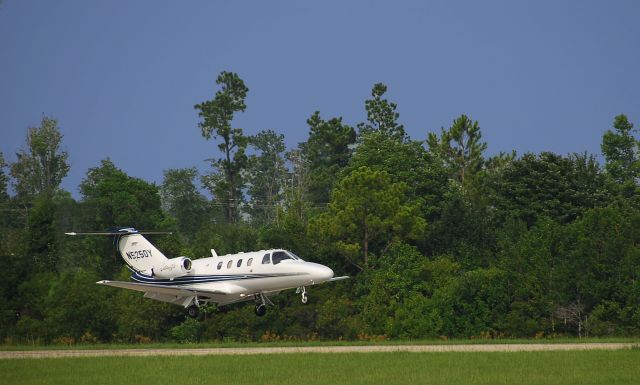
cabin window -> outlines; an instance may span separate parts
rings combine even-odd
[[[217,266],[217,268],[219,271],[222,267],[223,263],[224,262],[220,261]]]
[[[232,260],[229,260],[227,264],[227,269],[230,269],[232,265]]]
[[[238,268],[241,267],[242,263],[243,260],[241,259],[239,259],[237,263],[237,266]]]
[[[247,262],[247,266],[250,267],[252,264],[253,258],[249,258]]]
[[[273,253],[272,257],[273,263],[274,265],[279,263],[284,260],[289,259],[294,259],[290,255],[283,251],[277,251]]]
[[[262,264],[270,264],[270,254],[268,253],[264,255],[262,260]]]

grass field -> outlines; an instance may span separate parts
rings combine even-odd
[[[413,353],[291,354],[240,356],[158,357],[109,357],[0,360],[0,384],[172,384],[310,384],[500,384],[640,384],[640,349],[611,351],[533,352],[503,353]]]

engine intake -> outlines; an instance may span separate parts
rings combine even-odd
[[[183,276],[187,274],[191,270],[192,266],[192,262],[189,258],[185,257],[178,257],[167,260],[158,266],[154,266],[151,270],[152,272],[152,276],[160,278],[167,278],[171,279]]]

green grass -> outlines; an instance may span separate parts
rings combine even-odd
[[[640,349],[612,351],[534,352],[502,353],[412,353],[284,354],[240,356],[122,357],[68,358],[0,360],[0,384],[152,384],[156,385],[169,384],[306,384],[471,384],[638,384],[640,376]]]
[[[135,344],[84,344],[62,345],[41,345],[37,344],[31,345],[24,344],[14,345],[0,345],[0,351],[25,350],[62,350],[117,349],[166,349],[220,348],[265,347],[288,347],[311,346],[358,346],[381,345],[446,345],[469,344],[529,344],[586,343],[628,343],[640,345],[640,338],[621,338],[611,337],[609,338],[581,338],[527,339],[468,339],[436,340],[432,339],[422,340],[342,341],[285,341],[263,342],[218,342],[189,344],[167,343]]]

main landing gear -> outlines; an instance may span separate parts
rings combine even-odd
[[[192,305],[187,308],[187,313],[189,317],[193,318],[197,318],[199,314],[199,307],[195,305]]]
[[[200,312],[200,306],[202,305],[206,305],[206,302],[201,303],[196,295],[193,299],[192,303],[187,308],[187,315],[192,318],[197,318]]]
[[[265,315],[267,310],[266,305],[261,303],[255,306],[255,314],[259,317],[261,317]]]
[[[259,317],[261,317],[265,315],[267,311],[267,309],[266,305],[268,304],[273,306],[273,304],[269,299],[269,298],[261,293],[259,293],[254,295],[255,301],[255,314]]]

